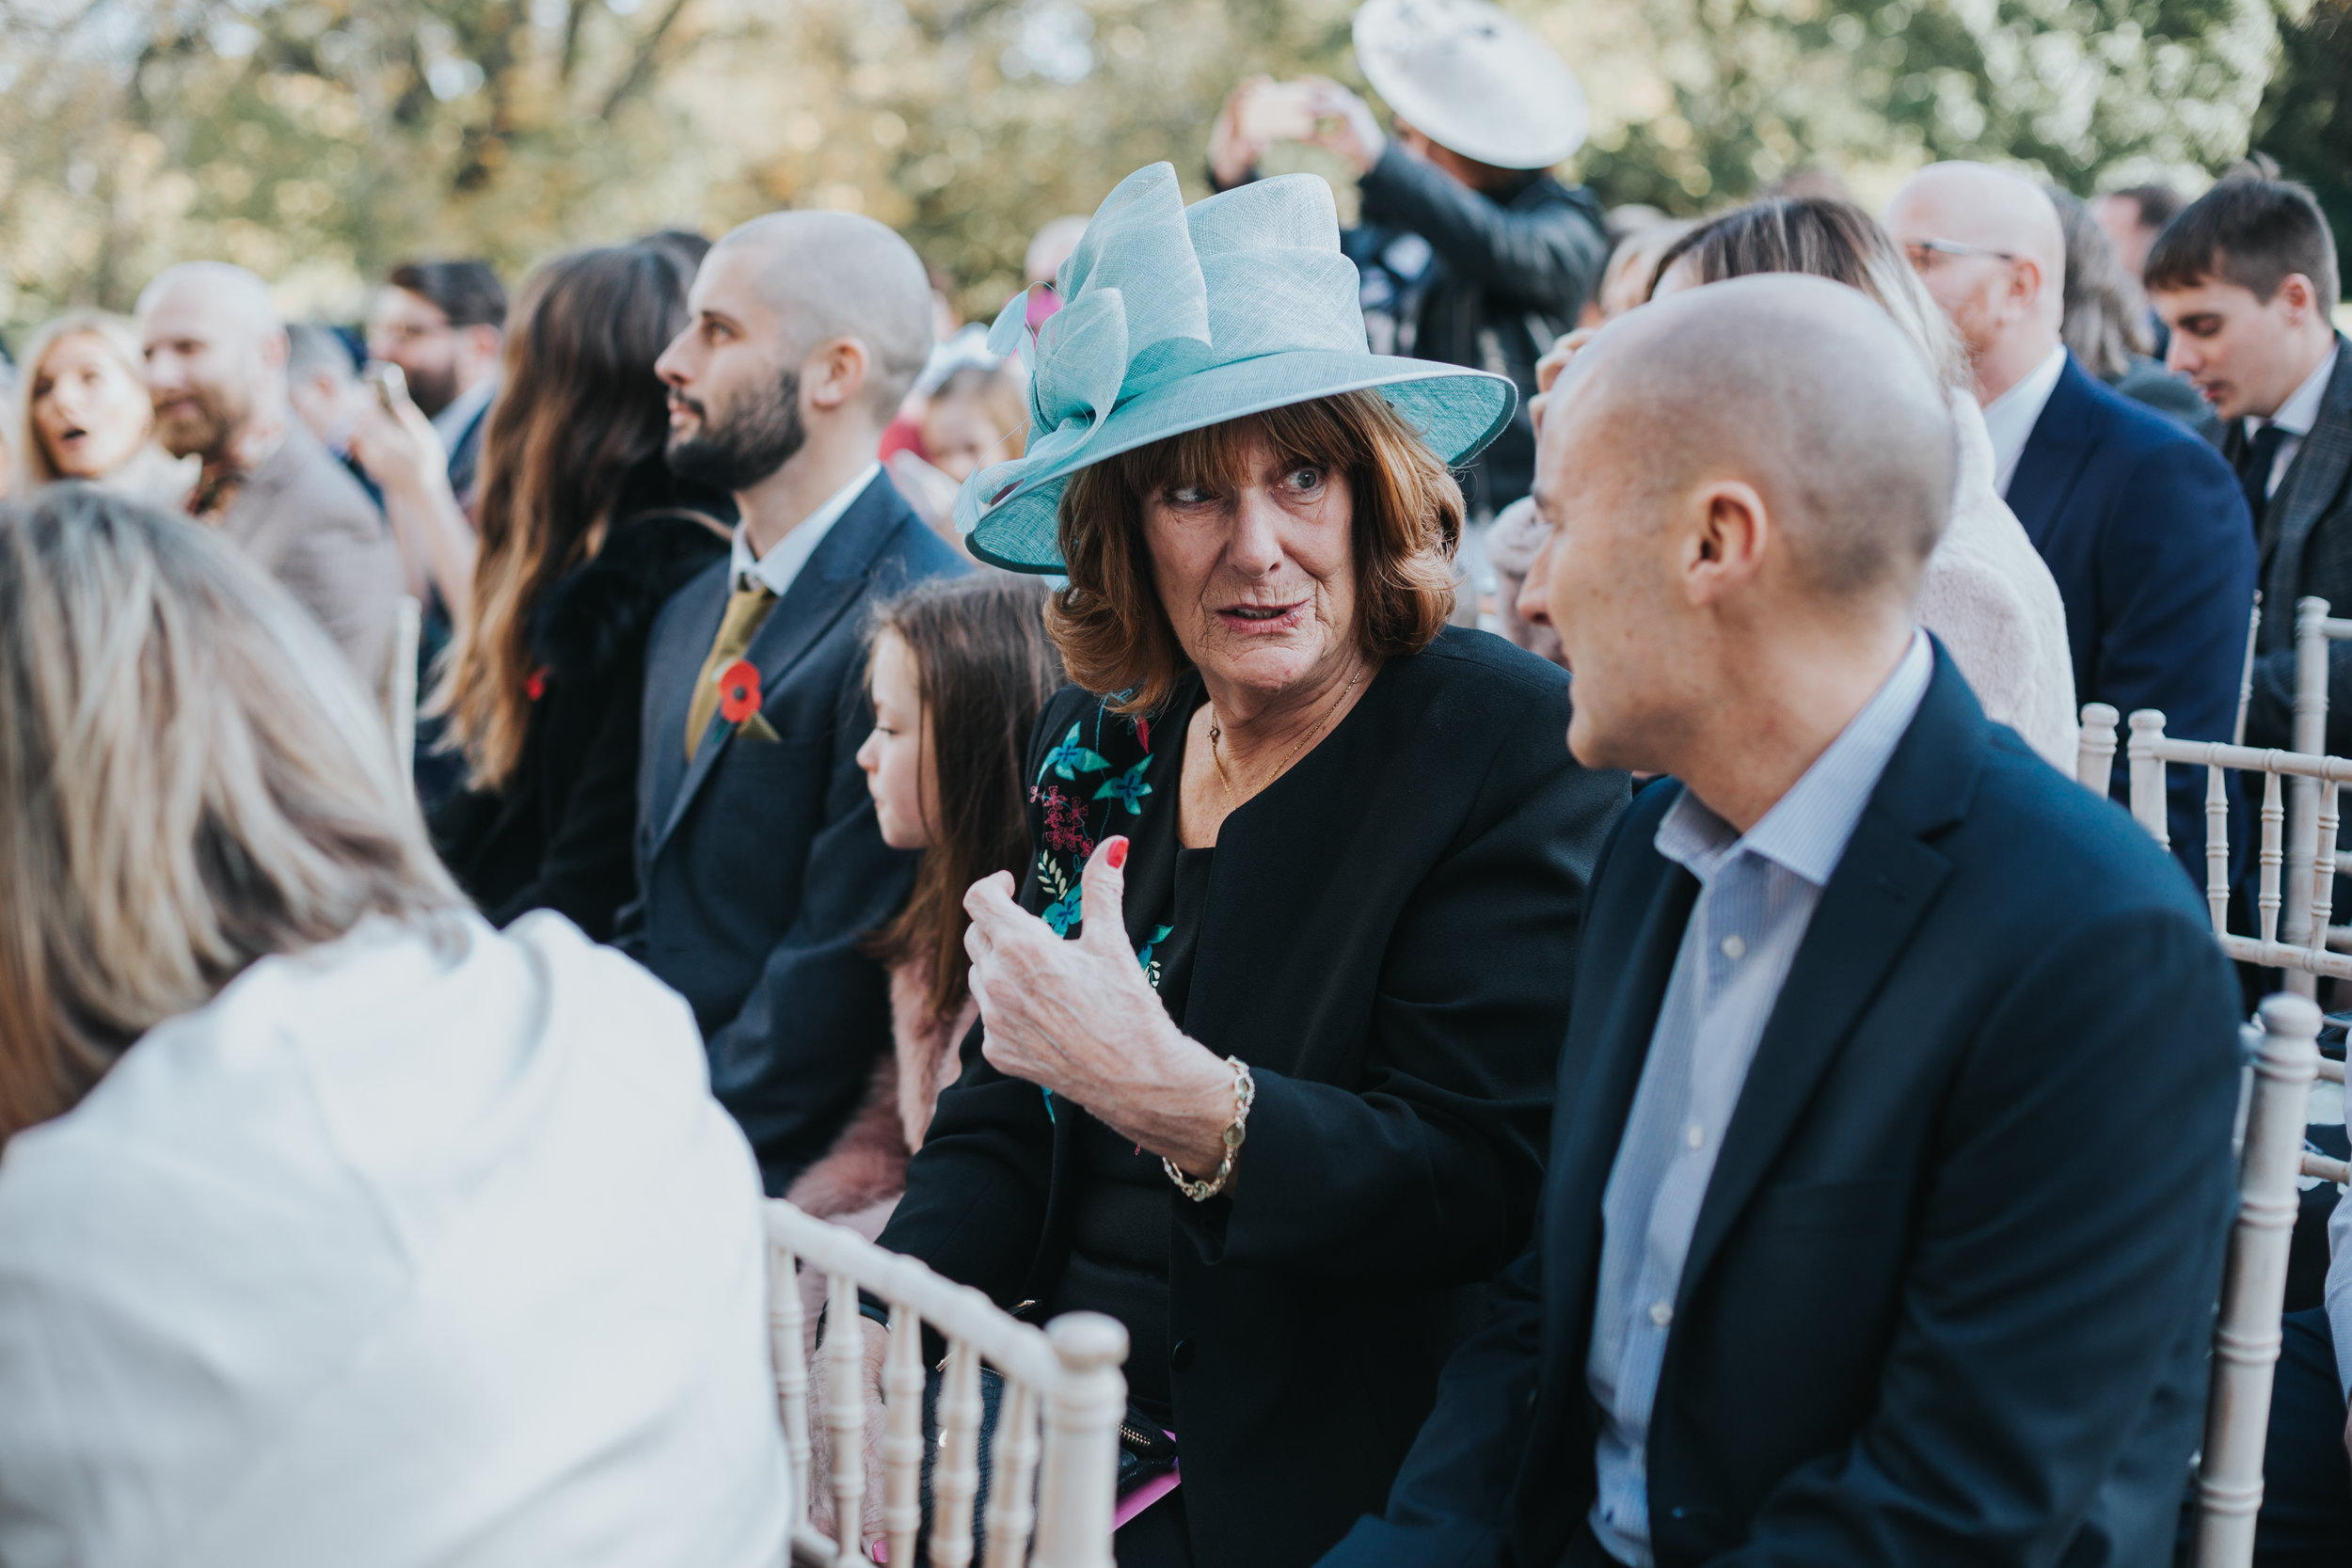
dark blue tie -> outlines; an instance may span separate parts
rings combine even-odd
[[[2247,443],[2237,465],[2237,471],[2255,527],[2259,530],[2264,518],[2268,492],[2268,481],[2278,451],[2286,433],[2275,423],[2265,423]]]

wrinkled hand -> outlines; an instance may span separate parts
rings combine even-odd
[[[1378,162],[1388,140],[1370,106],[1350,89],[1328,78],[1313,77],[1307,79],[1316,90],[1315,110],[1319,120],[1313,143],[1339,156],[1360,173],[1368,173]]]
[[[1041,1086],[1080,1105],[1127,1138],[1199,1176],[1214,1170],[1223,1156],[1222,1131],[1232,1118],[1233,1074],[1221,1059],[1177,1030],[1144,974],[1124,929],[1122,903],[1126,838],[1104,839],[1082,874],[1081,935],[1067,941],[1015,903],[1012,878],[1002,871],[971,886],[963,904],[973,920],[965,942],[972,958],[971,989],[985,1025],[982,1054],[998,1070]]]
[[[448,456],[430,420],[404,394],[398,394],[391,413],[372,397],[363,408],[351,433],[352,454],[372,481],[387,491],[413,494],[431,489],[437,475],[445,486]]]
[[[1259,88],[1271,83],[1270,76],[1260,74],[1245,78],[1232,89],[1213,122],[1207,158],[1217,185],[1229,189],[1245,182],[1267,150],[1264,143],[1246,137],[1243,129],[1247,99]]]
[[[882,1442],[885,1432],[882,1379],[889,1341],[887,1328],[860,1314],[854,1321],[864,1335],[862,1393],[866,1414],[863,1460],[866,1481],[862,1500],[860,1539],[863,1555],[872,1561],[876,1544],[883,1539]],[[832,1487],[831,1432],[826,1420],[829,1365],[821,1344],[811,1360],[809,1420],[811,1452],[809,1510],[811,1526],[829,1541],[834,1539],[834,1498]]]

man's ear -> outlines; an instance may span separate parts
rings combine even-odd
[[[823,341],[804,359],[801,373],[803,393],[812,409],[832,412],[850,404],[864,396],[872,369],[871,354],[865,343],[855,337],[843,337]]]
[[[1760,495],[1744,481],[1726,480],[1708,483],[1689,499],[1692,523],[1683,546],[1682,572],[1688,598],[1694,606],[1717,605],[1752,583],[1761,575],[1766,552],[1772,543],[1770,520]]]
[[[460,329],[475,355],[482,359],[495,363],[501,356],[502,345],[502,333],[501,328],[485,324],[477,324]]]
[[[2299,273],[2291,273],[2282,279],[2274,297],[2284,304],[2291,325],[2300,325],[2316,309],[2316,290],[2309,277]]]

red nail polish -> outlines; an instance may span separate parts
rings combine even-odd
[[[1103,851],[1106,863],[1112,870],[1122,869],[1129,851],[1130,841],[1121,835],[1105,841]]]

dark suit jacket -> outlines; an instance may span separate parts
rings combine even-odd
[[[1445,1355],[1476,1323],[1485,1282],[1526,1243],[1549,1109],[1551,1065],[1573,988],[1587,872],[1628,793],[1624,775],[1582,770],[1565,752],[1569,684],[1562,671],[1486,633],[1450,627],[1423,653],[1389,661],[1346,718],[1287,773],[1227,818],[1218,837],[1184,1010],[1186,1035],[1252,1065],[1258,1093],[1233,1196],[1171,1205],[1167,1354],[1195,1562],[1223,1568],[1293,1568],[1310,1561],[1381,1499],[1430,1403]],[[1003,1076],[980,1057],[980,1028],[965,1040],[962,1077],[944,1094],[882,1242],[1006,1304],[1049,1299],[1068,1259],[1078,1180],[1077,1115],[1050,1116],[1036,1085]],[[1088,838],[1142,828],[1094,792],[1155,752],[1142,812],[1175,812],[1185,723],[1201,699],[1198,676],[1187,676],[1143,735],[1075,689],[1047,705],[1029,761],[1030,778],[1068,799],[1032,807],[1034,848],[1067,880],[1082,862],[1045,812],[1083,811]],[[1043,764],[1073,726],[1106,765],[1062,784]],[[1139,892],[1125,904],[1139,951],[1154,908]],[[1034,861],[1022,897],[1033,912],[1052,902]]]
[[[714,641],[729,591],[727,561],[716,562],[670,601],[655,625],[647,653],[636,850],[639,895],[616,919],[617,943],[689,1000],[706,1037],[714,1091],[746,1131],[772,1196],[829,1147],[890,1043],[886,973],[860,945],[904,905],[918,857],[884,846],[856,753],[873,722],[866,687],[865,620],[869,608],[923,579],[968,569],[879,475],[834,525],[758,630],[745,656],[761,673],[762,714],[780,738],[742,736],[716,712],[691,767],[685,757],[685,722],[693,685]]]
[[[2107,702],[2125,718],[2140,707],[2163,710],[2168,736],[2228,742],[2233,730],[2254,588],[2255,554],[2246,503],[2230,465],[2183,425],[2105,387],[2070,358],[2025,448],[2006,499],[2051,570],[2064,602],[2078,703]],[[2204,885],[2204,776],[2199,769],[2172,768],[2169,817],[2172,848],[2200,889]],[[2246,834],[2234,775],[2230,775],[2233,850],[2242,849]],[[2120,746],[2110,793],[2128,800],[2128,768]]]
[[[1831,878],[1761,1040],[1703,1202],[1677,1297],[1646,1446],[1650,1525],[1661,1568],[1697,1564],[2164,1564],[2199,1423],[2232,1178],[2229,1140],[2236,1092],[2236,986],[2192,893],[2128,816],[2047,768],[2010,731],[1990,724],[1941,649],[1930,689]],[[1660,819],[1682,786],[1667,782],[1637,797],[1595,874],[1535,1245],[1500,1282],[1492,1322],[1447,1368],[1438,1404],[1396,1484],[1386,1520],[1361,1523],[1325,1568],[1553,1568],[1593,1501],[1597,1413],[1585,1380],[1602,1239],[1601,1202],[1698,883],[1653,847]]]
[[[284,437],[214,522],[220,534],[278,580],[314,616],[343,653],[366,688],[380,697],[389,689],[390,652],[398,600],[405,591],[397,548],[375,504],[309,430],[290,419]]]
[[[2292,707],[2295,687],[2294,625],[2296,600],[2308,594],[2327,598],[2336,616],[2352,616],[2352,345],[2340,335],[2319,417],[2267,505],[2258,541],[2264,604],[2254,696],[2248,725],[2248,745],[2284,748],[2292,744]],[[2330,755],[2352,754],[2352,643],[2329,643],[2329,698],[2327,750]],[[2242,421],[2233,421],[2224,436],[2223,452],[2233,466],[2246,441]]]
[[[597,942],[612,939],[615,913],[636,892],[635,840],[647,641],[661,606],[689,580],[728,554],[726,535],[715,519],[680,509],[645,513],[641,505],[615,518],[600,554],[557,579],[529,610],[536,695],[532,698],[521,757],[501,788],[459,791],[429,813],[435,845],[457,880],[493,924],[501,927],[533,909],[554,909]]]

